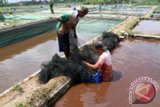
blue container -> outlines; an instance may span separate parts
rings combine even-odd
[[[97,72],[93,74],[89,77],[86,79],[86,82],[99,83],[102,81],[101,73],[102,72],[98,70]]]

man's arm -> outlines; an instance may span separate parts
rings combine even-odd
[[[55,19],[61,22],[63,22],[60,17],[58,17]]]
[[[57,20],[63,23],[69,21],[70,17],[71,16],[67,14],[63,14],[62,16],[56,18]]]
[[[95,64],[90,64],[89,62],[85,61],[82,62],[88,67],[95,70],[98,68],[98,62]]]
[[[103,65],[103,60],[100,56],[95,64],[90,64],[89,62],[85,61],[82,62],[88,67],[95,70],[99,68]]]

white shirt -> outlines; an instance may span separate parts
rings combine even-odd
[[[101,69],[102,73],[102,76],[103,80],[107,80],[107,79],[110,75],[112,71],[112,61],[110,52],[107,50],[107,51],[102,53],[99,58],[95,65],[100,69]]]

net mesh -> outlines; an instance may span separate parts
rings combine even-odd
[[[75,38],[75,34],[74,30],[71,30],[70,33],[70,50],[71,54],[69,58],[67,59],[63,57],[61,57],[56,54],[55,54],[49,62],[45,63],[43,63],[41,67],[41,71],[39,77],[40,81],[43,83],[47,83],[50,79],[55,77],[58,76],[62,75],[67,76],[71,78],[72,82],[76,84],[76,83],[85,82],[86,78],[87,78],[93,74],[94,73],[93,69],[91,69],[85,66],[82,62],[82,60],[85,60],[93,64],[97,61],[98,57],[98,56],[93,50],[93,48],[94,44],[89,45],[85,45],[81,48],[79,50],[79,43],[77,39]],[[114,47],[118,45],[118,36],[112,33],[104,32],[102,36],[103,39],[102,40],[104,44],[112,50]]]

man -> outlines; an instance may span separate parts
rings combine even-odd
[[[104,81],[111,81],[112,79],[112,64],[111,55],[109,51],[105,49],[107,48],[101,43],[103,42],[97,42],[97,45],[96,43],[95,48],[98,54],[100,55],[96,63],[95,64],[91,64],[85,61],[83,61],[84,64],[89,67],[95,70],[100,69],[103,82]]]
[[[54,10],[53,7],[55,2],[53,1],[55,0],[49,0],[49,5],[51,13],[54,14]]]
[[[69,14],[65,14],[57,18],[58,22],[59,21],[56,27],[58,37],[59,49],[60,52],[64,52],[64,53],[67,59],[70,55],[70,48],[69,37],[69,33],[71,29],[74,31],[74,38],[77,38],[76,31],[76,26],[78,22],[80,17],[84,17],[88,12],[88,8],[84,7],[79,7],[81,8],[76,11],[78,12],[73,12],[75,13],[71,15]]]

